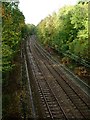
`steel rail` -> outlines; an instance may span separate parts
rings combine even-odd
[[[76,92],[75,92],[76,91],[72,88],[71,87],[64,79],[60,74],[59,72],[59,74],[61,77],[69,87],[73,90],[73,93],[74,91],[76,95],[86,104],[87,107],[87,105]],[[40,55],[42,51],[39,51]],[[53,69],[57,72],[54,67]],[[59,85],[61,84],[57,81]],[[67,96],[71,99],[69,95]],[[49,68],[48,68],[50,72],[51,72]],[[63,89],[65,92],[67,94],[65,90]],[[73,102],[72,99],[71,101]],[[80,113],[83,115],[81,112]],[[47,62],[49,62],[48,60]],[[43,57],[43,54],[42,55]],[[78,107],[77,108],[78,110]],[[79,109],[79,111],[80,111],[80,110]]]
[[[45,78],[45,81],[47,84],[52,94],[52,93],[55,99],[55,98],[66,119],[68,119],[67,116],[65,115],[65,113],[63,109],[59,103],[58,99],[56,98],[55,94],[53,92],[48,83],[46,82],[46,79],[43,73],[42,73],[42,70],[40,69],[40,67],[37,61],[36,61],[36,63],[41,73],[43,74],[44,77]],[[35,56],[35,54],[34,55]],[[32,51],[32,50],[31,50]],[[33,52],[32,53],[33,53]],[[34,59],[35,59],[35,58]],[[53,117],[52,118],[53,118]]]

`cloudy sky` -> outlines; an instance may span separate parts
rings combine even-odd
[[[53,12],[56,11],[61,7],[65,5],[69,5],[72,4],[72,5],[76,3],[78,1],[76,0],[19,0],[20,4],[19,2],[19,7],[20,9],[23,13],[24,14],[26,23],[29,23],[37,25],[41,20],[42,19],[44,18]]]

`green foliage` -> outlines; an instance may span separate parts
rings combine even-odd
[[[36,34],[36,26],[32,24],[27,24],[23,27],[22,32],[22,37],[24,38],[28,38],[26,37],[34,34]]]
[[[85,0],[83,5],[80,3],[74,6],[66,6],[62,8],[56,13],[52,14],[52,16],[49,16],[47,17],[38,24],[37,29],[38,30],[37,34],[40,41],[40,42],[46,46],[52,47],[54,49],[61,53],[70,53],[68,54],[72,56],[72,53],[74,56],[78,56],[78,57],[89,61],[88,50],[88,4]]]
[[[8,3],[4,2],[3,4],[2,2],[2,67],[3,65],[2,70],[3,74],[4,72],[3,76],[4,75],[10,71],[11,71],[14,65],[13,63],[13,59],[18,50],[18,48],[20,44],[22,37],[22,30],[25,25],[24,20],[24,16],[20,10],[19,11],[17,4],[16,6],[14,2],[9,3],[8,1]]]

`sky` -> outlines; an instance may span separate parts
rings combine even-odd
[[[43,19],[50,14],[52,14],[54,12],[58,11],[58,9],[59,9],[65,5],[73,5],[78,1],[76,0],[19,0],[20,4],[19,2],[19,8],[23,13],[25,17],[25,23],[33,24],[36,25]]]

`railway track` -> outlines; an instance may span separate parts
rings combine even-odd
[[[89,108],[90,110],[90,105],[89,101],[90,99],[82,90],[66,77],[64,73],[60,70],[59,66],[55,64],[52,60],[39,46],[35,41],[33,38],[29,40],[31,41],[27,41],[27,53],[30,58],[30,62],[33,73],[40,97],[41,103],[42,101],[42,106],[45,112],[45,113],[44,117],[46,118],[48,117],[52,119],[68,119],[68,120],[73,118],[74,119],[81,119],[85,120],[86,119],[90,119],[90,113]]]
[[[63,90],[71,101],[72,101],[73,105],[74,103],[75,105],[76,106],[79,111],[80,109],[81,114],[84,116],[83,114],[83,112],[86,111],[86,113],[85,112],[84,114],[86,114],[86,115],[88,119],[89,112],[88,111],[87,113],[87,109],[89,109],[89,105],[87,100],[87,102],[85,101],[80,97],[79,96],[69,84],[65,81],[65,77],[62,77],[59,73],[59,77],[56,73],[55,75],[55,71],[52,70],[52,66],[50,69],[51,63],[49,67],[46,65],[48,69],[51,73],[52,75],[53,73],[54,77],[60,86],[60,88],[61,86]],[[85,107],[86,104],[87,107]],[[61,76],[61,80],[60,78]],[[39,52],[40,54],[40,51]],[[49,64],[49,61],[48,62]]]
[[[79,93],[79,95],[78,95],[77,88],[78,88],[79,91],[82,92],[82,91],[80,91],[80,89],[78,87],[75,87],[75,84],[73,84],[73,82],[69,80],[69,78],[67,78],[64,74],[61,69],[59,69],[59,67],[56,66],[54,67],[54,65],[52,64],[52,62],[51,62],[50,57],[48,61],[48,56],[46,54],[45,55],[43,51],[40,51],[40,48],[37,47],[37,46],[35,46],[39,53],[46,59],[47,58],[47,61],[49,65],[47,66],[47,64],[46,65],[49,70],[55,76],[55,78],[61,77],[63,81],[64,80],[65,82],[71,88],[71,90],[73,90],[73,92],[75,92],[79,98],[80,97],[81,99],[83,99],[84,102],[85,102],[85,104],[89,105],[90,108],[90,103],[88,104],[88,96],[86,95],[87,98],[87,102],[86,99],[84,99],[86,97],[84,96],[84,98],[82,98],[82,96],[80,97],[80,94],[82,95],[82,94],[84,94],[84,93]],[[88,89],[90,89],[88,85]],[[52,68],[53,68],[53,71],[52,71]],[[57,74],[60,76],[57,76]],[[72,84],[73,84],[73,87],[72,87]],[[58,80],[57,81],[59,83]],[[70,84],[72,82],[72,84]],[[57,73],[57,74],[54,74]],[[52,67],[50,68],[50,67]]]
[[[57,65],[61,67],[58,67],[59,71],[63,71],[64,68],[64,73],[66,73],[69,78],[71,76],[72,81],[76,82],[79,87],[81,87],[84,92],[89,96],[90,96],[90,86],[84,82],[74,74],[70,71],[64,66],[57,61],[46,51],[36,42],[36,44],[38,47],[39,48],[43,51],[43,56],[45,57],[54,64],[56,64],[57,67]],[[73,78],[74,78],[74,79],[73,80]]]
[[[32,59],[31,58],[33,69],[33,75],[34,73],[36,83],[38,87],[38,91],[40,95],[43,106],[45,110],[45,118],[50,118],[54,119],[55,118],[59,118],[60,120],[60,118],[64,120],[65,119],[67,119],[67,117],[66,117],[64,112],[60,105],[59,104],[59,103],[56,97],[52,91],[50,87],[43,76],[41,70],[39,69],[38,68],[34,63],[33,59],[32,61],[33,57],[31,57]]]

